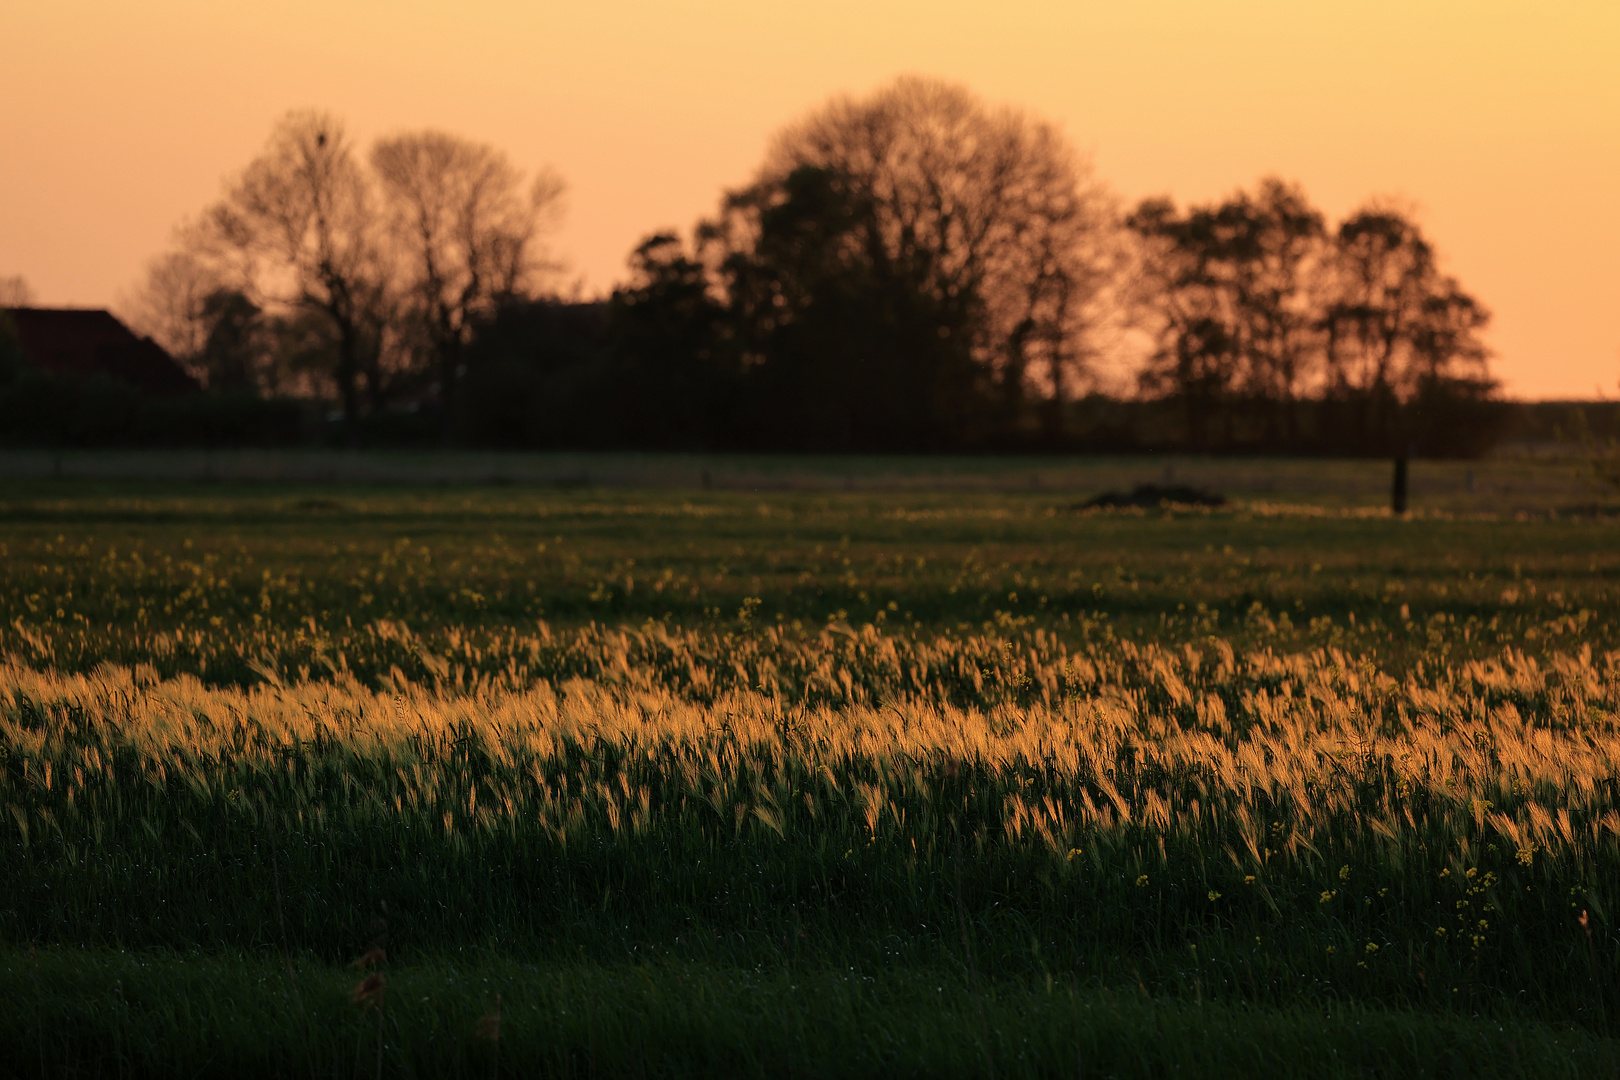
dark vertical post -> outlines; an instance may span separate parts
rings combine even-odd
[[[1400,516],[1406,514],[1408,499],[1408,458],[1404,453],[1394,458],[1392,497],[1391,509],[1394,515]]]

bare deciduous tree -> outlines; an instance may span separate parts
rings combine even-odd
[[[159,255],[148,262],[141,283],[131,292],[120,297],[114,312],[136,332],[152,338],[193,374],[207,380],[199,361],[209,333],[205,310],[208,297],[225,286],[217,272],[187,240],[188,229],[177,230],[180,242],[176,249]]]
[[[564,185],[556,175],[543,169],[529,185],[500,150],[441,132],[426,131],[379,140],[371,153],[371,165],[380,183],[390,227],[388,233],[397,249],[401,301],[424,337],[436,368],[445,422],[449,430],[466,345],[477,319],[490,315],[499,303],[525,291],[545,268],[540,238],[560,212]]]
[[[291,112],[275,128],[264,152],[245,169],[204,221],[208,246],[221,262],[235,261],[246,294],[257,302],[318,311],[331,323],[335,340],[334,380],[340,396],[346,425],[353,437],[360,413],[362,378],[375,401],[381,390],[380,356],[390,320],[390,287],[373,192],[340,121],[322,112]]]
[[[560,211],[562,183],[547,171],[529,183],[493,148],[432,131],[382,140],[366,162],[358,159],[341,122],[324,112],[292,111],[276,125],[263,151],[227,185],[225,195],[195,223],[177,230],[175,249],[150,263],[143,285],[121,305],[131,323],[156,338],[213,385],[337,394],[349,434],[354,438],[363,403],[375,410],[436,373],[447,423],[465,346],[476,323],[502,302],[531,288],[546,268],[539,240]]]

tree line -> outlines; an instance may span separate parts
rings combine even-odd
[[[545,242],[561,211],[563,184],[549,169],[527,177],[495,148],[434,131],[383,138],[362,155],[337,119],[315,111],[289,114],[217,202],[177,232],[176,248],[155,260],[127,311],[215,390],[332,402],[339,439],[406,437],[467,445],[879,452],[1174,447],[1208,451],[1478,453],[1501,418],[1482,335],[1490,313],[1448,274],[1410,213],[1375,202],[1331,226],[1297,186],[1270,178],[1217,202],[1180,208],[1165,198],[1122,207],[1053,126],[941,82],[907,77],[865,98],[838,98],[778,134],[752,181],[723,195],[716,212],[686,231],[650,234],[629,255],[627,279],[603,299],[563,298]]]

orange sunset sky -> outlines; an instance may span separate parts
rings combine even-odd
[[[634,242],[653,229],[688,226],[752,173],[772,132],[838,92],[868,92],[904,72],[943,77],[1058,123],[1122,200],[1167,193],[1180,201],[1213,199],[1270,173],[1298,181],[1334,220],[1371,195],[1393,196],[1414,207],[1450,271],[1494,311],[1495,370],[1513,396],[1620,396],[1620,3],[1615,0],[1335,2],[1307,0],[1048,2],[595,2],[220,0],[12,0],[0,10],[0,276],[23,274],[43,304],[108,305],[137,283],[144,261],[163,249],[173,225],[217,196],[222,178],[250,160],[286,109],[314,105],[344,116],[363,145],[379,134],[430,126],[492,142],[524,167],[551,164],[570,184],[567,220],[552,245],[589,292],[612,287]]]

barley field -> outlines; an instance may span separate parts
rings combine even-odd
[[[886,491],[348,487],[26,479],[0,489],[0,1065],[7,1075],[961,1075],[1592,1076],[1619,1071],[1620,967],[1620,533],[1602,508],[1476,506],[1393,519],[1371,506],[1241,499],[1223,510],[1075,511],[1076,496],[1044,490]]]

